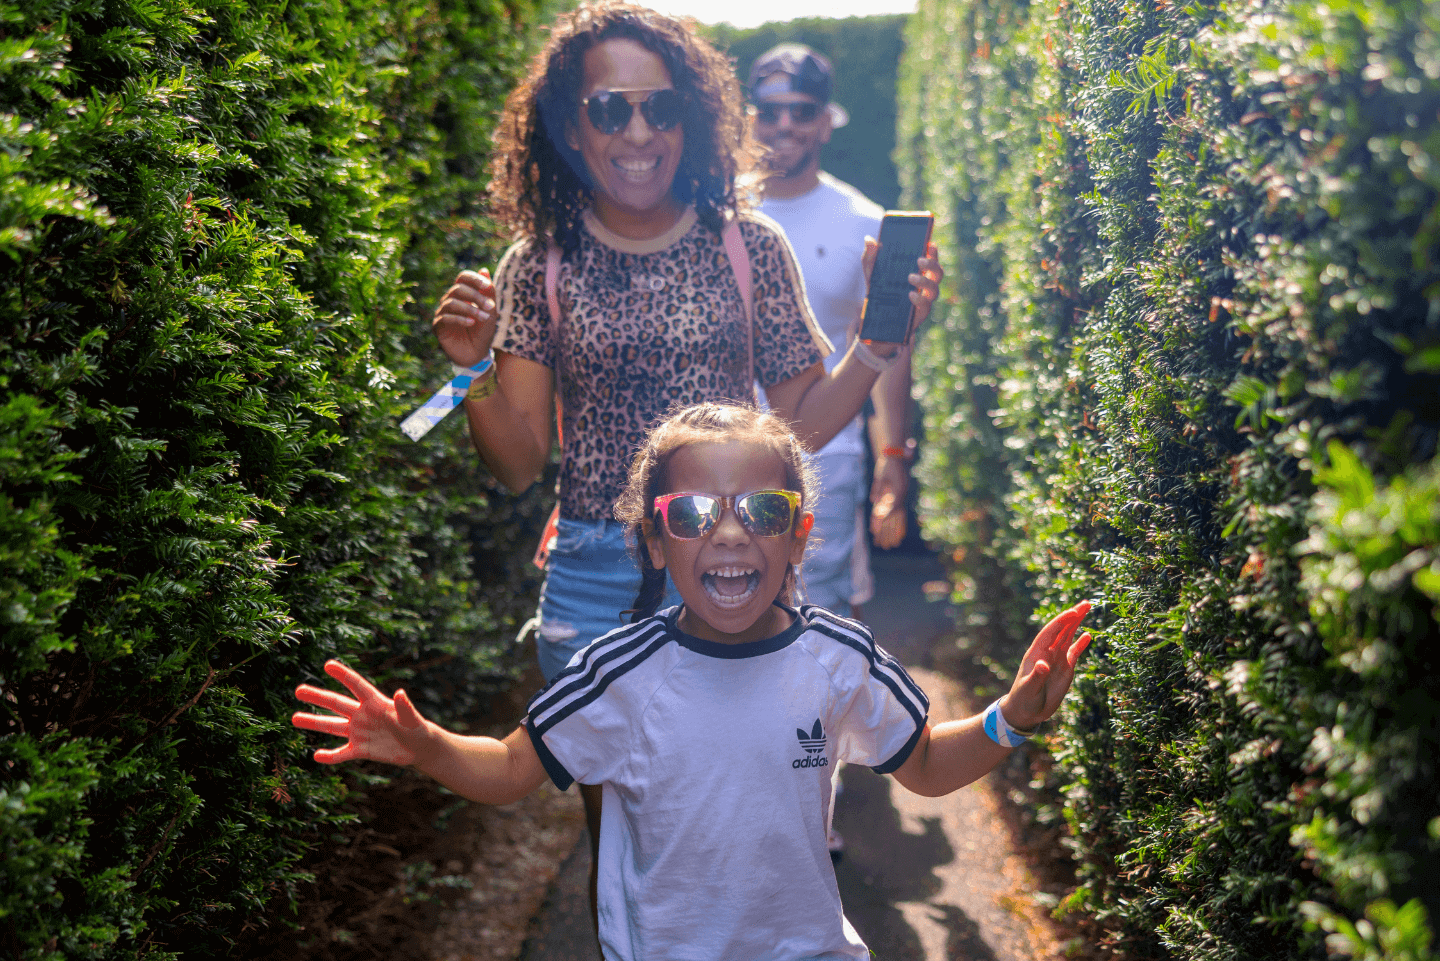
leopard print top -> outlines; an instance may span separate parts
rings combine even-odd
[[[666,234],[640,242],[617,236],[588,214],[578,251],[562,262],[557,283],[562,319],[560,346],[564,444],[559,479],[561,514],[572,519],[610,519],[633,457],[648,431],[673,405],[725,399],[750,400],[743,301],[721,238],[703,226],[692,209]],[[763,387],[782,383],[821,361],[832,349],[809,309],[798,265],[781,229],[765,215],[747,210],[738,221],[750,257],[757,324],[754,337],[755,377]],[[500,319],[494,347],[556,369],[556,355],[544,285],[546,246],[529,239],[515,243],[499,262],[495,282]]]

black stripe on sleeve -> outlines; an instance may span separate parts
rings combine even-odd
[[[888,687],[897,699],[921,726],[928,715],[929,698],[894,658],[875,644],[868,630],[858,623],[840,618],[818,608],[806,608],[811,628],[861,653],[869,665],[869,673]]]
[[[858,622],[846,620],[821,608],[808,608],[804,611],[813,629],[861,653],[870,665],[868,673],[887,687],[915,722],[915,728],[907,742],[890,758],[872,769],[881,774],[888,774],[900,767],[913,751],[927,723],[929,702],[924,692],[893,657],[875,644],[869,630]]]
[[[890,774],[903,764],[911,754],[916,746],[924,730],[925,724],[923,720],[908,740],[890,759],[879,765],[872,768],[877,774]]]
[[[600,667],[640,645],[658,629],[663,630],[663,621],[648,619],[605,636],[585,648],[580,661],[567,666],[531,698],[527,710],[533,715],[540,713],[594,684]]]
[[[575,781],[560,762],[554,756],[535,727],[531,718],[527,716],[524,722],[527,731],[544,768],[557,788],[563,792]]]
[[[604,650],[593,651],[588,670],[579,678],[567,678],[573,682],[550,689],[535,698],[531,704],[531,723],[539,734],[543,734],[576,712],[598,699],[613,682],[644,663],[648,658],[674,641],[664,629],[664,622],[657,622],[649,629],[628,637],[623,642],[604,645]],[[619,661],[601,676],[601,668]]]

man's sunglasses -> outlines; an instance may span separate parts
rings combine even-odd
[[[636,104],[627,99],[624,93],[619,91],[602,91],[584,100],[586,114],[593,127],[602,134],[613,135],[626,127],[631,121]],[[658,132],[665,132],[679,125],[684,119],[684,98],[675,90],[666,88],[653,91],[638,103],[641,115],[652,129]]]
[[[785,490],[761,490],[738,496],[723,497],[689,492],[674,493],[656,497],[653,511],[660,516],[665,528],[674,539],[689,540],[704,537],[717,525],[725,508],[732,507],[744,528],[755,536],[774,537],[790,531],[802,500],[801,493]]]
[[[804,101],[792,103],[774,103],[766,102],[753,104],[754,115],[759,122],[769,125],[778,123],[781,112],[788,112],[793,123],[808,124],[816,119],[821,108],[820,104]]]

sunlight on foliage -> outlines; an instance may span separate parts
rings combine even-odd
[[[504,651],[535,590],[526,562],[546,492],[514,500],[494,496],[452,427],[412,446],[395,423],[449,373],[428,329],[426,306],[453,274],[457,258],[494,257],[497,247],[476,210],[492,117],[526,51],[523,28],[542,11],[528,0],[434,0],[397,7],[372,0],[191,3],[187,0],[0,0],[0,558],[0,939],[14,958],[162,958],[231,955],[268,919],[283,924],[307,885],[301,856],[355,812],[342,779],[310,761],[308,740],[288,724],[295,684],[314,678],[326,656],[345,656],[406,687],[433,715],[460,722],[507,678]]]
[[[1047,786],[1060,799],[1082,884],[1060,906],[1087,915],[1116,956],[1210,959],[1431,958],[1440,901],[1431,876],[1440,848],[1440,729],[1436,729],[1440,523],[1436,457],[1440,357],[1440,13],[1420,1],[1153,4],[921,0],[902,67],[899,166],[907,205],[934,208],[947,283],[918,355],[928,443],[920,466],[922,526],[952,559],[962,626],[978,652],[1016,657],[1028,614],[1096,598],[1097,641],[1067,709]]]

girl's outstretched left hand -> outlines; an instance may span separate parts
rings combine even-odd
[[[294,726],[347,738],[347,743],[340,747],[316,750],[316,761],[329,764],[366,759],[404,766],[416,764],[433,745],[430,726],[401,689],[391,698],[384,695],[362,675],[337,660],[328,660],[324,666],[326,673],[340,682],[354,695],[353,699],[331,690],[305,685],[296,688],[296,697],[302,701],[334,712],[338,716],[296,713],[291,717]]]
[[[1091,641],[1091,635],[1086,633],[1072,643],[1072,639],[1091,606],[1090,601],[1083,601],[1052,619],[1036,636],[1026,654],[1010,691],[1001,702],[1001,711],[1011,727],[1022,730],[1031,730],[1056,712],[1072,684],[1078,660]]]

